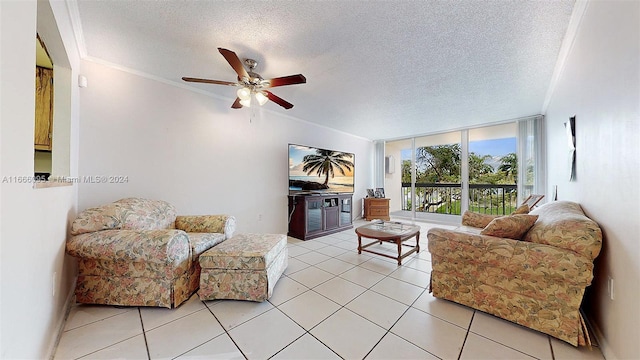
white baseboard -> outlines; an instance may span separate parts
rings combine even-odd
[[[599,327],[595,323],[591,322],[589,318],[584,315],[583,312],[583,316],[587,325],[592,331],[598,347],[602,353],[605,359],[610,360],[616,360],[618,359],[613,352],[610,347]]]
[[[66,322],[72,306],[75,302],[75,286],[77,278],[74,277],[69,293],[66,298],[64,306],[64,314],[59,318],[57,326],[57,330],[55,336],[52,341],[48,351],[47,359],[53,360],[60,340],[63,333]]]
[[[581,309],[581,313],[584,320],[590,332],[590,336],[595,339],[595,344],[593,345],[599,348],[605,359],[610,360],[618,360],[611,348],[602,332],[598,326],[587,317],[585,312]]]

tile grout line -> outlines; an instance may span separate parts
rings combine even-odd
[[[145,343],[145,347],[147,352],[147,356],[148,360],[151,360],[150,352],[147,339],[146,332],[144,327],[144,323],[142,318],[141,311],[140,307],[137,308],[141,326],[142,330],[143,338]]]
[[[472,314],[472,316],[466,331],[464,340],[463,341],[460,351],[458,355],[457,360],[460,360],[469,335],[471,326],[475,317],[476,311],[475,313],[475,309]]]
[[[308,334],[322,344],[332,352],[342,359],[344,358],[321,340],[311,333],[311,331],[342,309],[344,309],[353,313],[372,323],[377,326],[381,326],[374,323],[370,320],[365,318],[358,314],[352,311],[345,306],[340,304],[320,293],[319,293],[312,288],[308,288],[308,290],[303,293],[298,295],[286,301],[275,307],[279,311],[288,318],[303,329],[305,333],[283,348],[270,357],[271,358],[279,353],[299,339],[306,334]],[[295,298],[300,296],[305,293],[311,291],[320,296],[338,305],[340,307],[331,313],[316,324],[308,330],[306,329],[294,319],[292,318],[286,313],[279,308],[279,306]],[[335,274],[334,278],[338,276]],[[356,297],[357,299],[361,294]],[[322,285],[320,284],[315,287]]]
[[[480,336],[495,343],[503,346],[513,350],[530,357],[535,358],[536,357],[525,352],[517,349],[510,346],[497,341],[493,340],[482,335],[471,331],[470,328],[476,313],[476,310],[474,309],[471,321],[469,323],[461,349],[458,358],[459,360],[467,340],[469,333]],[[371,288],[385,279],[389,278],[400,281],[407,284],[420,287],[422,287],[401,279],[397,279],[391,276],[397,269],[386,275],[371,269],[363,268],[384,276],[382,279],[367,289],[372,291],[375,293],[395,301],[399,301],[376,291]],[[413,308],[435,318],[446,322],[452,325],[462,328],[459,325],[452,322],[416,308]],[[405,311],[400,317],[404,316],[409,309],[413,307],[418,298],[424,294],[424,291],[429,291],[426,287],[421,294],[408,307]],[[416,253],[411,256],[407,257],[408,261],[404,265],[414,261],[420,260],[418,257],[419,253]],[[391,333],[410,343],[430,353],[431,354],[428,350],[424,349],[408,340],[394,333]],[[400,319],[399,317],[394,324],[387,331],[384,336],[380,339],[376,345],[389,333],[391,329]],[[355,267],[359,267],[363,264],[373,259],[379,259],[375,257],[371,257],[369,259],[355,266]],[[387,262],[392,263],[394,262],[390,260],[386,260],[386,258],[380,258],[379,260]],[[418,269],[407,267],[408,268],[428,274],[427,272]],[[361,294],[356,297],[343,306],[345,308],[351,302],[361,295]],[[371,320],[365,318],[359,314],[355,313],[357,315],[371,322]],[[376,347],[374,346],[367,355]],[[553,356],[553,350],[552,353],[552,359],[556,359]],[[426,249],[421,251],[425,251],[429,252]],[[398,265],[398,269],[400,269],[400,265]],[[340,277],[341,274],[335,276]],[[423,261],[429,261],[428,259]],[[314,264],[309,266],[315,266]],[[351,280],[345,279],[343,279],[349,281]],[[356,283],[357,285],[361,285]]]
[[[427,350],[421,347],[407,339],[395,333],[391,332],[391,330],[409,310],[417,300],[424,293],[425,289],[407,308],[386,331],[384,335],[376,343],[369,351],[364,357],[365,358],[370,355],[370,354],[389,333],[390,333],[411,344],[421,349],[430,354],[436,356]]]
[[[176,355],[173,359],[177,358],[225,334],[230,338],[233,343],[243,356],[247,359],[246,355],[242,351],[223,325],[203,300],[197,299],[204,307],[204,309],[195,310],[185,315],[162,324],[151,329],[149,331],[159,328],[199,312],[206,310],[211,314],[221,327],[223,329],[224,333],[217,335],[210,339],[187,350],[180,354]],[[143,332],[145,335],[145,345],[147,345],[147,350],[149,358],[151,360],[150,353],[147,343],[146,336],[146,332],[143,325]],[[198,296],[196,292],[191,296]],[[254,317],[246,321],[254,319]]]
[[[307,334],[311,336],[327,348],[332,352],[342,359],[344,359],[343,357],[334,351],[334,350],[311,333],[310,331],[315,328],[327,319],[332,316],[342,308],[340,308],[333,312],[317,324],[312,327],[308,330],[306,329],[287,314],[276,306],[275,308],[281,313],[293,322],[304,330],[304,333],[298,337],[268,358],[270,359],[283,351],[301,338]],[[307,291],[313,291],[311,288]],[[318,294],[321,295],[323,294]]]
[[[117,344],[119,344],[131,339],[141,334],[137,334],[132,336],[110,344],[98,349],[93,350],[85,354],[75,357],[75,359],[80,359],[87,358],[88,356],[104,350],[109,348]],[[115,316],[122,315],[122,313],[112,316],[107,317],[103,319],[92,322],[89,324],[93,324],[110,318]],[[145,340],[145,347],[146,345],[146,336],[144,331],[144,327],[142,326],[142,322],[141,320],[142,333]],[[147,355],[149,358],[149,352],[147,346]],[[78,327],[74,329],[78,329],[85,326],[85,325]],[[135,307],[139,311],[139,307]],[[55,360],[55,353],[53,357]],[[132,311],[134,310],[129,310]],[[57,348],[56,351],[57,353]]]
[[[390,331],[411,308],[424,313],[437,319],[439,319],[448,323],[455,326],[460,327],[460,326],[447,320],[443,319],[439,317],[425,312],[419,309],[413,307],[417,300],[423,295],[425,291],[428,291],[428,288],[424,288],[420,294],[416,297],[403,313],[388,329],[384,329],[387,331],[385,333],[367,353],[364,357],[365,358],[370,354],[389,333],[391,333],[396,336],[405,341],[430,354],[437,357],[436,355],[405,338],[392,332]],[[377,273],[375,274],[383,275],[383,278],[366,289],[385,297],[391,300],[396,301],[403,305],[407,305],[403,303],[384,294],[382,294],[372,289],[373,287],[381,282],[387,278],[391,278],[391,279],[400,281],[404,283],[418,287],[422,287],[400,279],[396,279],[390,275],[399,270],[401,265],[397,265],[397,269],[394,270],[388,274],[378,273],[380,272],[363,267],[363,269],[371,271]],[[354,312],[346,307],[350,303],[362,295],[362,293],[353,299],[348,302],[344,305],[341,305],[341,308],[336,311],[336,312],[344,308],[345,309],[366,320],[377,326],[382,327],[377,324],[363,316],[359,314]],[[408,260],[404,265],[410,262],[420,260],[418,257],[419,253],[418,252],[407,258]],[[463,344],[460,350],[460,354],[457,359],[459,359],[464,347],[465,342],[468,335],[472,320],[469,323]],[[373,259],[378,259],[375,257],[370,256],[369,259],[357,265],[350,269],[350,270],[356,267],[359,267],[363,264]],[[318,326],[332,315],[336,313],[334,311],[331,315],[324,319],[319,323],[314,326],[314,328]],[[379,260],[385,261],[389,263],[394,263],[393,261],[380,258]],[[357,285],[362,286],[362,285],[353,282],[347,279],[340,278],[353,283]],[[427,274],[429,273],[417,269],[411,268],[412,269]],[[323,296],[329,300],[334,302],[336,302],[317,292],[316,293]],[[334,276],[334,278],[339,276],[345,272]],[[312,264],[308,264],[312,267],[317,267]],[[313,291],[313,287],[309,290]],[[310,250],[313,251],[318,251],[316,250]],[[317,268],[321,270],[323,269]],[[320,285],[320,284],[315,287]]]
[[[383,276],[383,278],[378,281],[370,286],[366,288],[365,292],[370,291],[406,306],[408,307],[405,310],[391,326],[387,329],[359,314],[353,311],[346,307],[350,303],[362,295],[364,292],[349,301],[344,305],[337,303],[336,304],[340,305],[341,307],[330,315],[314,326],[312,329],[316,327],[326,320],[338,311],[342,309],[349,311],[363,319],[371,323],[376,326],[383,328],[386,332],[367,353],[364,357],[365,359],[375,348],[390,332],[401,339],[417,347],[430,354],[436,356],[430,352],[407,339],[401,336],[391,332],[391,328],[396,325],[399,321],[413,306],[420,296],[422,296],[427,289],[426,288],[422,289],[421,293],[409,305],[403,303],[384,294],[378,292],[372,289],[375,286],[387,278],[400,281],[413,286],[420,287],[420,286],[398,279],[391,277],[391,273],[392,274],[399,269],[401,265],[397,265],[397,269],[387,274],[380,273],[374,270],[371,270],[363,267],[363,269],[368,270],[375,273]],[[335,303],[336,302],[335,301],[313,290],[316,287],[310,288],[310,290],[322,296]],[[363,264],[371,260],[376,259],[375,257],[370,257],[369,259],[353,267],[359,267]],[[350,282],[357,285],[363,286],[347,279],[341,278],[342,279]],[[388,261],[380,259],[389,263],[395,263],[392,261]],[[412,256],[411,260],[418,259]],[[340,277],[340,274],[336,275],[333,277]],[[413,308],[418,311],[422,310],[415,308]],[[310,267],[315,267],[315,265],[310,265]],[[433,316],[433,315],[427,313],[425,314]],[[450,322],[443,319],[442,320],[450,323]],[[452,323],[450,324],[457,326],[457,325]],[[413,269],[417,271],[421,270]],[[315,286],[320,286],[321,284]],[[323,342],[318,339],[318,341]],[[296,321],[292,319],[294,322]]]
[[[337,310],[333,312],[323,319],[317,324],[307,330],[287,314],[279,308],[279,305],[275,307],[283,314],[299,326],[304,329],[306,334],[307,333],[310,335],[338,356],[343,359],[345,359],[337,353],[330,347],[315,336],[310,332],[312,330],[317,327],[340,310],[344,309],[365,320],[385,330],[385,332],[383,335],[376,343],[365,355],[363,358],[367,357],[390,331],[391,327],[397,323],[402,316],[411,308],[411,305],[407,306],[407,308],[403,313],[389,329],[386,329],[372,321],[357,313],[347,308],[346,305],[352,302],[366,292],[370,290],[379,295],[384,296],[403,305],[406,305],[394,299],[392,299],[385,295],[377,292],[371,289],[371,288],[379,283],[389,276],[392,273],[396,271],[396,269],[387,275],[379,273],[375,271],[364,268],[362,269],[368,270],[375,273],[383,276],[384,277],[370,286],[365,288],[366,290],[349,301],[343,305],[314,290],[317,287],[323,284],[336,278],[339,278],[359,286],[363,286],[347,279],[341,278],[340,275],[353,269],[374,258],[375,257],[370,257],[369,259],[357,265],[350,263],[349,264],[353,265],[350,269],[343,272],[339,274],[335,274],[331,273],[333,275],[332,279],[323,282],[311,288],[304,292],[311,291],[340,306]],[[328,259],[319,263],[333,259],[350,251],[351,250],[347,250],[339,255],[331,257]],[[309,267],[313,267],[323,271],[327,271],[315,266],[318,264],[309,264]],[[286,346],[275,354],[273,356],[282,351],[287,347],[297,340],[296,338],[293,342]],[[281,305],[301,295],[300,294],[280,304]],[[311,251],[315,252],[319,249],[311,250]],[[325,247],[334,245],[327,244]],[[415,302],[420,295],[413,301]],[[292,280],[297,282],[294,278]],[[306,285],[302,284],[303,286],[307,287]],[[297,259],[303,262],[305,261]],[[401,337],[405,341],[407,340]],[[303,334],[301,337],[305,335]]]
[[[224,332],[229,338],[232,341],[234,345],[242,355],[245,359],[249,359],[246,355],[238,345],[226,328],[225,328],[221,322],[213,312],[206,304],[204,301],[200,300],[218,323],[223,330]],[[221,334],[209,340],[208,342],[214,339],[223,334]],[[204,344],[201,344],[194,348],[195,349],[196,348],[203,345]],[[189,350],[189,351],[193,350],[193,349]],[[253,319],[256,317],[252,318]]]
[[[302,292],[286,300],[281,302],[277,305],[269,301],[273,308],[265,311],[227,330],[213,312],[211,307],[201,300],[200,301],[214,317],[224,332],[176,356],[179,357],[212,341],[220,336],[226,335],[232,342],[236,348],[245,359],[249,359],[233,338],[229,331],[258,317],[276,308],[286,317],[305,331],[289,343],[275,352],[275,353],[268,358],[272,358],[281,353],[286,349],[293,348],[293,344],[308,334],[314,339],[340,358],[345,358],[311,333],[311,331],[343,309],[376,326],[384,329],[386,331],[382,335],[362,358],[367,358],[381,343],[387,337],[391,337],[390,333],[408,343],[430,354],[436,356],[428,350],[391,331],[407,313],[411,309],[416,310],[460,328],[465,329],[462,326],[418,308],[414,307],[420,298],[428,291],[429,287],[423,287],[406,280],[407,279],[420,281],[420,273],[424,273],[426,277],[430,273],[422,270],[426,264],[420,265],[419,262],[430,262],[424,257],[429,255],[426,247],[419,252],[415,253],[403,260],[402,266],[397,265],[395,269],[391,270],[389,264],[395,264],[395,260],[363,254],[368,258],[357,264],[344,260],[339,257],[349,254],[348,259],[354,259],[350,254],[357,253],[357,249],[352,248],[348,249],[338,246],[334,243],[328,243],[317,241],[323,245],[315,249],[310,249],[303,246],[298,243],[289,243],[289,247],[300,247],[307,251],[296,256],[309,255],[310,259],[315,260],[322,255],[323,260],[314,264],[309,263],[299,259],[295,256],[290,256],[290,259],[294,259],[310,268],[328,273],[332,276],[329,279],[314,285],[314,287],[310,287],[290,277],[303,269],[301,269],[289,274],[283,274],[283,276],[306,289]],[[319,295],[333,303],[339,307],[307,330],[282,310],[280,306],[293,300],[308,292],[312,290],[314,294]],[[361,297],[369,290],[373,293],[403,305],[407,307],[397,319],[389,326],[387,326],[388,321],[382,321],[383,325],[379,325],[366,317],[346,307]],[[336,278],[361,287],[366,290],[347,301],[343,305],[320,293],[316,289],[324,284]],[[372,288],[389,278],[408,285],[412,285],[423,289],[418,296],[408,305],[387,295],[380,293]],[[462,359],[465,348],[469,351],[467,341],[473,342],[473,338],[469,337],[470,333],[494,343],[522,354],[533,359],[538,357],[526,352],[505,344],[501,341],[494,340],[480,333],[470,330],[475,319],[479,321],[478,314],[478,310],[470,309],[474,311],[467,326],[466,332],[457,359]],[[357,268],[374,273],[381,278],[368,286],[364,286],[349,279],[341,277],[344,274]],[[143,319],[142,312],[143,308],[135,307],[138,313],[147,355],[147,359],[151,360],[149,345]],[[78,358],[89,358],[91,355],[99,352],[132,339],[138,335],[134,335],[130,337],[113,343],[100,349],[95,350],[83,355]],[[331,272],[317,266],[334,259],[349,264],[348,270],[343,270],[341,263],[334,266],[327,265],[326,267],[332,270]],[[114,315],[66,330],[67,331],[77,330],[89,325],[114,317],[124,314],[131,309]],[[554,345],[552,336],[547,336],[547,340],[550,352],[551,360],[555,360]],[[421,272],[419,273],[397,273],[404,268]],[[161,325],[157,327],[163,326],[199,311],[199,310],[185,315]],[[345,240],[332,237],[332,239],[339,240],[338,243],[352,243],[354,239]],[[373,270],[363,266],[368,262],[378,270]],[[322,248],[334,254],[331,255],[321,252]],[[373,277],[373,274],[365,273],[365,279]],[[420,268],[406,266],[413,263]],[[401,278],[395,278],[392,274],[397,274],[396,276],[404,276]],[[361,280],[361,277],[356,277],[356,280]],[[382,273],[377,271],[386,270]],[[339,250],[343,250],[342,252],[338,253]],[[339,296],[335,298],[342,299]],[[422,253],[426,251],[426,255]],[[424,304],[421,300],[420,304]],[[393,255],[393,252],[388,252]]]
[[[482,334],[477,333],[472,331],[469,328],[468,333],[472,334],[483,338],[487,340],[500,345],[507,348],[525,355],[534,359],[539,359],[535,356],[527,353],[522,350],[520,350],[511,346],[490,338]],[[549,337],[547,334],[541,333],[539,333],[548,337]],[[476,311],[481,311],[479,310],[474,310],[474,317]],[[521,326],[521,325],[513,323],[516,325]],[[498,318],[499,319],[503,320],[504,319]],[[553,350],[551,353],[553,354]]]
[[[363,294],[360,294],[348,302],[344,305],[340,304],[313,289],[336,278],[344,280],[356,285],[363,286],[347,279],[340,278],[340,275],[355,268],[374,258],[372,257],[359,264],[354,264],[336,258],[349,252],[351,250],[341,248],[332,244],[322,243],[326,245],[317,249],[310,249],[301,245],[294,244],[296,246],[300,246],[310,251],[291,257],[308,265],[308,268],[312,267],[319,270],[327,272],[333,276],[332,278],[318,284],[313,287],[309,287],[289,276],[290,275],[303,270],[299,270],[293,273],[285,275],[289,279],[307,288],[307,290],[277,305],[271,303],[277,310],[305,331],[304,333],[271,356],[270,359],[277,355],[306,334],[308,334],[319,342],[337,356],[344,359],[341,355],[337,353],[330,347],[311,333],[311,331],[339,311],[343,309],[347,310],[381,328],[381,326],[347,308],[345,306]],[[306,329],[286,313],[280,309],[280,306],[302,295],[308,291],[312,291],[316,294],[334,303],[340,307],[323,319],[318,323],[308,330]],[[334,274],[318,267],[316,265],[332,259],[335,259],[352,265],[350,269],[338,274]],[[311,252],[318,253],[328,257],[327,259],[315,264],[310,264],[303,260],[297,259],[297,257]],[[345,250],[345,251],[338,255],[332,256],[317,251],[330,246]],[[376,292],[370,288],[389,276],[364,268],[379,275],[383,275],[384,277],[369,287],[364,291],[369,290]],[[387,331],[374,346],[365,356],[368,355],[389,331],[388,329]],[[383,297],[387,295],[379,294]],[[395,301],[398,300],[388,298]],[[406,312],[410,306],[404,311]]]
[[[133,309],[121,306],[113,306],[114,308],[119,309],[123,309],[124,311],[116,314],[110,315],[109,316],[92,321],[85,324],[79,325],[75,327],[63,330],[62,333],[75,330],[106,320],[123,314],[129,311],[133,311]],[[84,305],[81,303],[76,303],[71,306],[72,309],[74,307]],[[65,327],[66,325],[66,321],[68,321],[68,317],[71,311],[71,308],[68,315],[67,313],[67,319],[65,319]],[[91,305],[97,305],[95,304],[88,304]]]
[[[466,332],[464,341],[459,354],[458,359],[460,359],[466,343],[469,333],[480,336],[495,343],[503,346],[523,354],[530,357],[535,358],[534,356],[522,351],[502,343],[491,339],[484,336],[480,334],[476,334],[475,332],[471,332],[470,328],[476,313],[474,309],[471,321],[470,321]],[[384,280],[385,278],[389,278],[397,280],[411,285],[419,286],[402,279],[396,279],[390,275],[398,270],[395,270],[387,275],[377,272],[377,271],[364,268],[365,269],[372,271],[385,276],[385,277],[367,289],[372,291],[379,295],[384,296],[392,300],[396,300],[384,294],[382,294],[372,289],[372,287]],[[391,327],[387,331],[384,336],[380,339],[376,345],[390,332],[392,327],[395,326],[402,316],[404,316],[409,309],[413,307],[418,298],[424,294],[424,291],[427,291],[429,289],[425,289],[412,303]],[[455,326],[460,327],[460,326],[448,320],[444,319],[432,314],[428,313],[416,308],[415,309],[433,317],[439,319],[448,323]],[[402,265],[405,265],[410,262],[420,260],[418,257],[419,253],[416,253],[406,259],[410,259],[406,263]],[[422,348],[416,344],[414,344],[410,341],[392,332],[393,334],[410,343],[426,351],[431,354],[428,350]],[[360,264],[355,266],[359,266],[373,259],[378,259],[372,256],[370,259]],[[392,262],[391,260],[386,260],[384,257],[379,259],[383,261]],[[426,274],[428,273],[418,269],[412,268],[411,269],[422,272]],[[553,350],[551,351],[552,359],[555,359],[553,354]],[[367,355],[376,347],[374,346]],[[356,298],[352,299],[349,303],[356,299]],[[343,306],[345,308],[348,303]],[[426,250],[428,252],[426,249],[421,251],[421,252]],[[551,348],[551,343],[549,343],[549,344]],[[362,316],[356,313],[357,315]],[[367,319],[363,317],[364,319],[369,320]],[[348,281],[348,279],[344,279]]]

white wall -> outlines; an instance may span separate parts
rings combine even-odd
[[[385,186],[386,197],[390,199],[389,205],[390,209],[390,212],[393,212],[402,210],[402,199],[401,195],[402,181],[402,158],[401,151],[404,149],[411,148],[411,139],[407,140],[393,141],[385,143],[385,156],[392,156],[394,159],[394,167],[392,173],[385,173]]]
[[[640,356],[640,307],[637,302],[640,291],[640,210],[640,143],[639,139],[640,109],[640,1],[593,1],[588,4],[577,32],[574,44],[547,110],[548,161],[549,171],[547,196],[552,196],[553,185],[558,185],[558,199],[579,202],[587,214],[599,223],[604,233],[603,249],[596,263],[594,284],[588,289],[585,306],[588,316],[600,334],[603,351],[607,359],[631,359]],[[563,123],[576,115],[577,177],[575,182],[568,182],[567,144]],[[608,297],[607,277],[614,278],[614,301]]]
[[[229,90],[229,99],[222,100],[91,61],[82,61],[82,72],[88,79],[89,86],[81,90],[80,150],[79,167],[80,175],[119,175],[128,177],[128,182],[123,184],[99,184],[81,183],[79,190],[79,208],[83,209],[130,196],[163,199],[175,205],[180,214],[210,214],[227,213],[237,217],[239,232],[287,232],[288,158],[288,144],[293,143],[356,153],[354,209],[358,214],[367,187],[372,187],[373,142],[279,115],[287,113],[271,102],[256,110],[255,117],[250,121],[251,109],[230,110],[234,88]]]
[[[73,48],[72,33],[64,2],[53,3],[29,1],[0,1],[1,66],[0,147],[1,151],[0,174],[3,180],[1,184],[0,257],[1,294],[0,299],[0,358],[15,359],[43,359],[50,355],[55,339],[64,319],[66,302],[70,293],[75,272],[75,266],[64,254],[68,223],[75,215],[77,187],[71,186],[41,189],[34,189],[30,183],[14,183],[14,177],[33,175],[34,163],[35,59],[37,8],[46,9],[49,25],[57,23],[62,42],[50,46],[64,46],[69,52],[69,60],[72,76],[76,76],[79,58]],[[77,157],[77,88],[72,87],[69,112],[71,131],[70,149],[72,174],[76,167]]]

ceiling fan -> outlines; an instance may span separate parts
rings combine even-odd
[[[218,48],[218,50],[236,72],[239,80],[235,82],[206,79],[187,77],[182,77],[183,81],[235,86],[240,88],[237,91],[237,98],[231,107],[237,109],[250,106],[252,95],[261,106],[269,100],[272,101],[286,109],[290,109],[294,105],[275,95],[266,89],[281,86],[306,83],[306,78],[301,74],[287,76],[269,79],[263,79],[263,77],[253,71],[257,65],[257,61],[250,59],[245,59],[244,64],[248,67],[248,72],[244,67],[242,62],[238,57],[235,52],[222,48]]]

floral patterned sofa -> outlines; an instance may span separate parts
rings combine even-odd
[[[566,201],[557,201],[540,206],[526,215],[516,215],[520,217],[533,216],[532,226],[520,239],[516,239],[486,235],[486,230],[492,222],[503,221],[506,216],[497,221],[494,217],[468,213],[463,216],[463,226],[455,230],[433,228],[428,231],[428,246],[432,259],[432,268],[430,289],[435,297],[450,300],[485,312],[550,335],[576,346],[590,344],[586,327],[579,310],[586,287],[590,285],[593,277],[593,262],[601,250],[602,234],[598,225],[584,214],[579,204]]]
[[[139,306],[176,307],[189,298],[199,287],[200,266],[198,258],[201,253],[232,236],[236,228],[235,217],[226,215],[176,216],[176,208],[165,201],[136,198],[125,198],[112,203],[82,211],[72,223],[71,235],[66,244],[66,252],[78,259],[78,275],[75,291],[76,301],[82,303]]]

